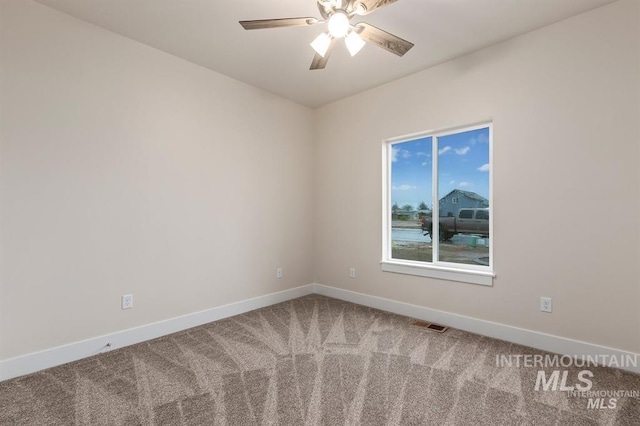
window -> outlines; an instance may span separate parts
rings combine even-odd
[[[384,141],[383,251],[382,266],[383,271],[396,272],[487,285],[491,285],[493,276],[492,261],[491,185],[492,123],[483,123],[478,125],[422,133]],[[401,206],[409,210],[418,209],[424,212],[418,219],[398,216],[392,206]]]

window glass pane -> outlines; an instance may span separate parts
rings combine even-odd
[[[440,236],[439,255],[438,261],[478,265],[489,265],[489,251],[490,233],[488,215],[484,219],[474,215],[474,211],[489,208],[489,127],[475,130],[446,135],[437,138],[438,150],[438,189]]]
[[[426,216],[431,216],[433,199],[432,192],[432,178],[433,174],[432,161],[432,137],[428,137],[399,143],[391,144],[391,220],[392,224],[391,235],[391,258],[396,259],[432,262],[432,253],[431,240],[427,232],[422,230],[422,219]]]

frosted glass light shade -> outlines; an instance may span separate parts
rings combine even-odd
[[[345,42],[346,46],[352,57],[356,55],[363,47],[366,43],[355,31],[351,31],[347,37],[345,38]]]
[[[328,49],[331,42],[331,38],[327,33],[322,33],[310,44],[313,49],[320,55],[324,57]]]
[[[329,18],[328,27],[330,33],[332,37],[336,38],[340,38],[344,37],[347,33],[349,29],[349,18],[345,13],[341,12],[336,12]]]

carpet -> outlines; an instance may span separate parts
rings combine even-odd
[[[547,390],[535,389],[539,368],[498,365],[500,357],[546,355],[541,351],[453,329],[442,334],[414,326],[409,318],[318,295],[310,295],[85,359],[0,383],[0,424],[5,425],[640,425],[640,376],[617,369],[588,367],[592,376],[582,376],[592,383],[591,391],[636,391],[622,396],[604,392],[598,405],[588,398],[557,390],[550,384],[555,368],[545,368]],[[584,368],[574,366],[560,369],[568,372],[569,384],[587,385],[577,377]]]

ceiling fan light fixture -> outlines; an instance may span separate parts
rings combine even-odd
[[[352,30],[345,39],[345,43],[349,52],[353,58],[364,46],[366,43],[358,34],[357,32]]]
[[[337,10],[329,19],[328,24],[328,28],[330,33],[332,37],[337,38],[341,38],[345,36],[349,30],[349,17],[343,12]]]
[[[325,33],[321,33],[310,45],[320,56],[324,57],[328,49],[331,42],[331,37]]]
[[[400,57],[407,53],[415,45],[410,42],[365,22],[359,22],[354,25],[350,25],[350,20],[356,15],[367,15],[399,0],[313,0],[317,7],[322,19],[310,17],[281,18],[238,21],[245,30],[252,30],[270,28],[297,27],[311,26],[318,24],[327,24],[325,32],[317,36],[310,44],[316,53],[313,58],[309,70],[324,70],[338,38],[344,38],[346,46],[352,57],[356,55],[367,42],[379,47]]]

